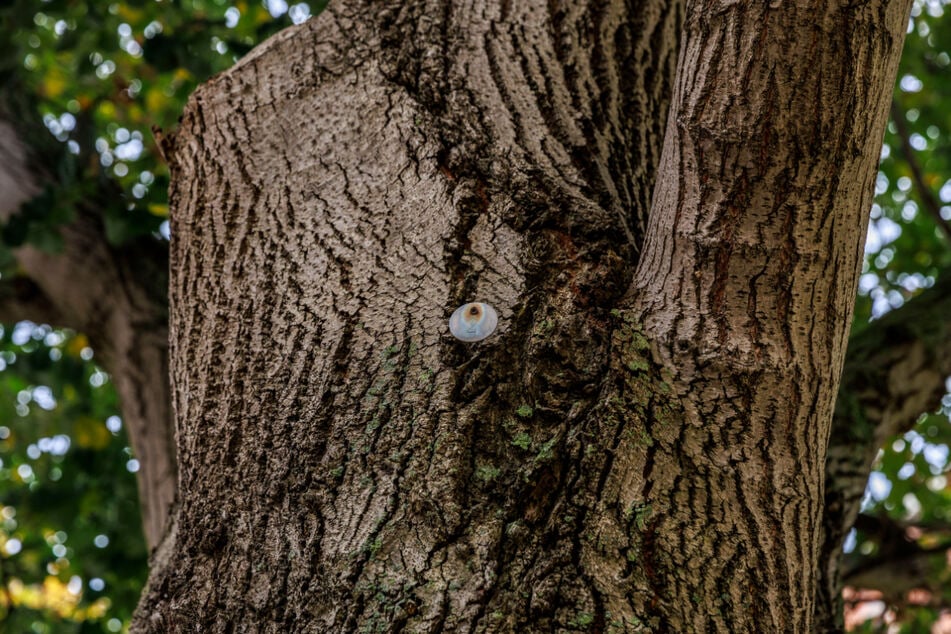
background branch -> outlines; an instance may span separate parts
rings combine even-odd
[[[891,116],[896,128],[902,154],[910,169],[915,186],[925,209],[934,220],[946,239],[951,240],[951,225],[941,215],[940,210],[941,206],[930,187],[926,183],[921,169],[910,141],[910,133],[906,124],[903,109],[898,106],[897,102],[893,101],[891,108]]]
[[[937,561],[941,567],[951,544],[951,525],[938,526],[933,523],[929,526],[902,523],[884,515],[858,514],[854,527],[877,545],[876,553],[871,556],[847,555],[843,564],[843,580],[845,584],[864,589],[873,589],[882,592],[890,604],[902,604],[908,591],[919,588],[938,591],[930,577]],[[927,529],[929,546],[922,546],[923,541],[915,538],[914,533],[920,534]]]
[[[50,299],[34,281],[24,276],[0,279],[0,322],[11,323],[26,320],[58,327],[76,328],[74,324],[68,322]]]
[[[56,250],[41,249],[29,243],[12,249],[20,275],[0,285],[0,319],[13,321],[28,320],[69,327],[85,334],[96,351],[97,361],[112,375],[134,453],[141,464],[138,480],[146,542],[153,548],[161,538],[176,493],[177,475],[168,378],[167,281],[168,243],[147,234],[116,244],[108,240],[103,210],[114,206],[122,194],[111,180],[102,178],[92,192],[71,208],[72,221],[43,228],[55,237]],[[7,112],[0,110],[0,142],[6,149],[0,152],[0,185],[17,184],[0,195],[0,221],[18,220],[17,214],[27,214],[23,205],[48,186],[54,188],[60,185],[48,175],[66,150],[62,143],[55,153],[46,148],[38,150],[16,135],[22,126]],[[53,138],[45,134],[40,142]]]
[[[936,411],[946,390],[945,381],[951,371],[951,275],[943,274],[932,288],[926,290],[903,306],[870,323],[851,337],[835,412],[826,465],[826,505],[823,523],[824,535],[820,560],[826,567],[820,587],[819,604],[841,607],[840,552],[845,536],[855,523],[870,471],[877,452],[887,438],[911,428],[922,413]],[[828,613],[841,614],[841,609],[830,609]]]

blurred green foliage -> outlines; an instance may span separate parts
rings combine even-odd
[[[890,121],[885,136],[874,204],[871,213],[869,237],[856,311],[855,328],[861,328],[871,317],[900,306],[923,287],[931,286],[939,273],[951,266],[951,251],[944,225],[951,229],[951,74],[951,18],[948,14],[947,0],[916,0],[898,75],[893,101],[893,114],[898,116]]]
[[[83,336],[23,322],[10,329],[0,329],[0,540],[0,573],[5,591],[0,592],[0,630],[7,632],[70,632],[117,631],[129,618],[146,575],[146,552],[141,528],[134,471],[139,467],[129,451],[114,393],[107,375],[93,363],[93,353]]]
[[[117,244],[137,235],[159,232],[167,211],[168,174],[152,136],[152,127],[171,129],[176,123],[188,96],[200,82],[230,66],[242,54],[273,33],[322,9],[327,0],[289,5],[281,0],[258,1],[202,0],[132,0],[118,3],[71,0],[5,0],[0,3],[0,77],[6,91],[7,106],[23,119],[32,116],[42,120],[51,136],[67,148],[56,162],[55,185],[45,192],[44,198],[6,225],[2,235],[5,244],[12,247],[27,241],[53,251],[56,247],[56,233],[48,229],[71,219],[76,202],[88,197],[104,179],[119,185],[122,195],[98,202],[110,240]]]
[[[951,10],[948,0],[915,0],[893,99],[892,116],[885,137],[857,303],[854,331],[860,330],[871,319],[901,306],[924,288],[932,286],[938,276],[951,274],[951,67]],[[940,412],[924,412],[912,429],[887,441],[879,452],[863,503],[863,512],[906,528],[904,547],[935,553],[923,559],[920,589],[900,596],[877,596],[867,593],[851,607],[864,615],[854,632],[931,633],[933,627],[951,627],[943,614],[951,605],[951,572],[945,550],[951,546],[951,484],[948,479],[951,438],[951,397],[945,396]],[[846,541],[847,564],[858,566],[882,554],[881,535],[855,530]]]

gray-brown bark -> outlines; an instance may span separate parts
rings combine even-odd
[[[661,140],[676,46],[677,5],[568,5],[551,13],[546,5],[403,5],[375,19],[374,10],[348,2],[281,36],[196,93],[171,148],[173,192],[172,368],[178,417],[182,505],[172,542],[159,554],[136,626],[145,631],[263,627],[266,631],[354,631],[364,627],[433,631],[575,629],[607,619],[593,571],[580,561],[597,477],[584,462],[589,413],[599,397],[614,307],[629,282]],[[446,321],[453,308],[470,298],[491,302],[501,314],[499,332],[483,344],[467,347],[447,337]]]
[[[639,631],[810,632],[814,622],[825,451],[877,155],[909,3],[689,6],[671,119],[646,239],[644,223],[670,88],[680,6],[654,1],[636,5],[578,3],[569,5],[404,3],[385,11],[349,2],[282,34],[196,93],[168,150],[173,169],[172,372],[179,446],[181,507],[159,553],[135,623],[138,631]],[[447,337],[445,322],[453,308],[467,300],[488,301],[500,311],[500,330],[483,343],[468,347]]]
[[[138,480],[145,538],[151,548],[157,545],[163,534],[175,498],[176,469],[168,384],[166,282],[167,249],[150,238],[118,247],[109,244],[95,210],[96,200],[90,198],[77,209],[77,219],[59,229],[63,245],[62,253],[48,253],[27,245],[14,250],[22,277],[6,280],[0,294],[0,318],[7,320],[27,319],[82,331],[89,337],[104,368],[110,372],[120,398],[122,412],[133,449],[142,466]],[[48,182],[40,164],[30,156],[30,149],[17,138],[13,124],[0,118],[0,220],[7,220]],[[110,191],[101,194],[115,196],[118,192]]]
[[[878,153],[909,4],[772,3],[749,6],[741,2],[688,9],[685,41],[643,262],[637,274],[638,301],[645,330],[657,339],[657,358],[672,377],[673,392],[682,398],[685,422],[661,441],[646,467],[649,491],[659,509],[654,545],[665,554],[659,582],[683,630],[754,631],[812,632],[820,619],[814,616],[826,446],[849,322]]]

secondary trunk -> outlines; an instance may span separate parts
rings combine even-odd
[[[171,361],[180,468],[180,510],[160,550],[134,626],[139,631],[546,631],[812,631],[825,450],[875,166],[908,4],[736,3],[682,7],[677,0],[635,3],[405,3],[386,9],[354,2],[333,6],[315,20],[282,33],[196,93],[167,152],[172,168]],[[497,332],[479,344],[460,344],[446,332],[449,314],[466,301],[488,301],[500,314]],[[676,91],[673,82],[680,21],[686,16]],[[675,93],[662,161],[660,149],[671,92]],[[660,185],[647,223],[654,178]]]

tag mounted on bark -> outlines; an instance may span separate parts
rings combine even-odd
[[[452,335],[463,342],[475,342],[483,340],[493,333],[498,323],[498,317],[496,311],[488,304],[477,302],[465,304],[456,309],[449,320],[449,328]]]

